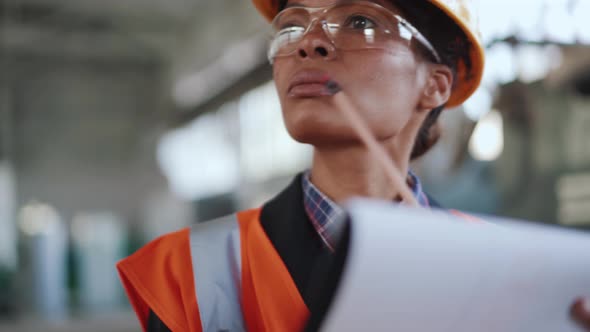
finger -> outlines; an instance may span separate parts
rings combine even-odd
[[[588,331],[590,331],[590,297],[585,299],[579,299],[575,301],[571,308],[570,312],[573,318],[583,327]]]

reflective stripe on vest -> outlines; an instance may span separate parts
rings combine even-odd
[[[203,331],[207,332],[234,331],[245,331],[241,307],[241,267],[240,232],[236,215],[232,215],[193,226],[190,235],[190,247],[195,285],[195,289]]]

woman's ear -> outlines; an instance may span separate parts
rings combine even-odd
[[[431,64],[428,78],[424,87],[419,105],[420,109],[430,110],[445,104],[451,95],[453,83],[453,75],[452,71],[448,66],[439,64]]]

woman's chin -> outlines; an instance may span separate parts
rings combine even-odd
[[[308,144],[318,147],[318,146],[335,145],[342,145],[358,143],[358,139],[354,132],[353,132],[348,128],[337,128],[329,129],[321,125],[316,126],[314,125],[307,125],[305,126],[289,127],[288,131],[291,137],[299,143]]]

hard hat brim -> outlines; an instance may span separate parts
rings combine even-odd
[[[457,69],[457,83],[447,103],[447,107],[455,107],[460,105],[473,94],[480,84],[483,76],[485,61],[485,52],[479,36],[468,26],[464,20],[456,15],[456,13],[439,1],[429,0],[431,4],[446,14],[457,25],[458,25],[465,34],[468,40],[469,47],[469,57],[471,60],[471,68],[468,69],[464,63],[460,62]]]

